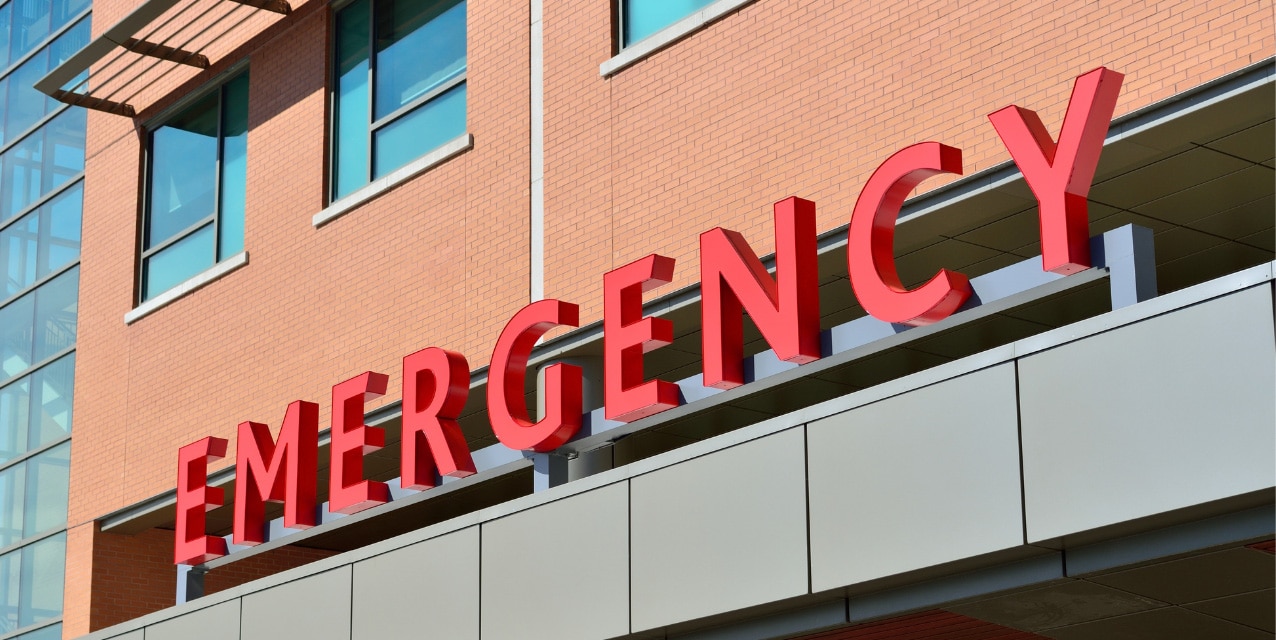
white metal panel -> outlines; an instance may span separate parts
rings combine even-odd
[[[524,640],[528,638],[553,638],[557,640],[598,639],[624,635],[629,629],[628,486],[621,482],[538,506],[482,525],[481,614],[483,640]]]
[[[146,628],[145,633],[148,640],[238,640],[240,631],[240,600],[232,600],[203,608],[174,618],[161,621]],[[142,640],[140,630],[135,640]],[[133,640],[126,638],[122,640]]]
[[[345,565],[319,574],[308,576],[258,592],[245,595],[242,599],[242,618],[241,637],[245,640],[278,640],[282,638],[304,638],[308,640],[350,640],[351,594],[351,565]]]
[[[480,565],[479,526],[474,526],[398,549],[354,564],[353,575],[354,584],[351,627],[353,640],[419,639],[427,628],[429,635],[454,640],[479,640],[479,569]]]
[[[808,424],[812,589],[818,592],[1018,546],[1023,544],[1018,442],[1013,363],[1006,363],[903,394]]]
[[[1099,527],[1272,487],[1276,472],[1276,343],[1274,337],[1271,285],[1262,285],[1031,355],[1020,361],[1025,491],[1028,541],[1043,541]]]
[[[808,593],[803,429],[799,426],[631,479],[633,628],[639,631]]]

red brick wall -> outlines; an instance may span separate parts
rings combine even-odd
[[[243,419],[278,424],[290,400],[318,401],[326,425],[330,386],[370,368],[392,375],[386,402],[396,400],[401,356],[432,344],[462,351],[473,369],[485,365],[496,333],[529,296],[529,16],[527,3],[469,0],[468,128],[475,147],[317,230],[309,221],[324,205],[328,8],[309,1],[246,44],[243,37],[218,44],[215,70],[163,78],[141,101],[145,119],[227,66],[247,57],[251,70],[247,237],[248,265],[130,326],[121,319],[133,305],[142,121],[95,114],[90,119],[71,497],[65,634],[70,638],[97,627],[89,585],[97,575],[94,518],[172,488],[177,447],[208,435],[230,438]],[[962,148],[967,174],[1009,160],[985,114],[1012,103],[1039,111],[1048,128],[1057,132],[1074,76],[1103,64],[1126,74],[1118,116],[1276,54],[1276,22],[1266,0],[1175,2],[995,2],[867,3],[830,0],[760,0],[608,79],[597,74],[611,49],[608,2],[545,2],[545,80],[546,292],[582,305],[584,323],[599,318],[603,272],[654,251],[677,258],[676,287],[697,280],[696,236],[716,224],[742,232],[760,254],[771,251],[770,203],[793,194],[817,201],[821,231],[845,223],[862,183],[883,159],[906,144],[932,139]],[[97,0],[94,24],[99,33],[137,4],[136,0]]]
[[[92,594],[89,610],[91,628],[101,628],[120,623],[175,604],[176,568],[172,561],[171,547],[173,540],[172,532],[155,529],[133,536],[98,532],[92,532],[92,570],[91,574]],[[65,620],[64,633],[71,620]]]

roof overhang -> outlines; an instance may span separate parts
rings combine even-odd
[[[226,37],[231,34],[254,34],[292,11],[287,0],[147,0],[35,84],[36,89],[64,103],[132,118],[139,112],[134,102],[176,70],[184,68],[197,72],[208,68],[217,54],[223,54],[241,39]]]

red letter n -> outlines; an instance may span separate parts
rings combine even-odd
[[[284,526],[292,528],[308,528],[316,525],[318,406],[312,402],[296,401],[289,405],[277,442],[272,441],[267,424],[246,422],[239,424],[236,461],[237,475],[233,530],[233,539],[236,544],[255,545],[265,541],[264,501],[284,502]]]
[[[803,364],[820,358],[818,276],[814,202],[791,197],[774,204],[776,255],[776,279],[772,280],[742,235],[736,232],[717,228],[701,234],[703,381],[705,386],[727,389],[744,384],[742,367],[743,353],[742,311],[747,310],[757,328],[781,360]]]

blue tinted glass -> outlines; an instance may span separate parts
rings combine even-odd
[[[466,68],[466,2],[453,0],[375,0],[376,32],[376,81],[374,120],[378,120],[465,72]]]
[[[0,223],[14,216],[54,188],[80,175],[83,170],[86,111],[82,109],[67,109],[40,129],[17,143],[0,157]]]
[[[44,627],[35,631],[15,637],[11,640],[61,640],[61,631],[62,625],[59,623]]]
[[[711,3],[714,0],[623,0],[623,44],[627,46],[641,40],[701,8]]]
[[[77,266],[36,289],[35,330],[33,352],[33,362],[38,362],[74,345],[77,331],[79,270]]]
[[[26,464],[18,464],[0,472],[0,548],[17,543],[23,536],[23,503],[25,494]]]
[[[248,96],[249,80],[246,72],[226,84],[223,91],[222,131],[223,137],[221,191],[219,198],[218,260],[242,252],[244,241],[244,223],[247,173],[246,148],[248,125]]]
[[[11,14],[13,3],[9,2],[0,7],[0,71],[7,69],[9,63],[10,35]]]
[[[8,85],[9,80],[7,76],[0,80],[0,105],[7,105]],[[5,118],[0,115],[0,145],[3,145],[8,139],[6,136],[6,131],[4,125]]]
[[[37,277],[41,220],[43,211],[37,210],[29,213],[23,218],[0,231],[0,278],[4,279],[0,292],[0,302],[33,284]]]
[[[33,84],[88,43],[90,22],[86,17],[57,39],[26,61],[5,80],[13,90],[0,92],[0,103],[3,107],[3,116],[0,120],[0,143],[7,139],[16,139],[42,118],[60,106],[58,102],[48,98],[34,88]]]
[[[213,92],[152,133],[150,201],[145,248],[155,246],[213,214],[216,200],[217,173],[219,92]],[[210,249],[208,259],[214,255]]]
[[[53,17],[54,29],[64,24],[88,8],[90,4],[90,0],[53,0]]]
[[[211,223],[147,258],[143,266],[144,276],[143,299],[149,299],[177,285],[211,267],[214,263],[214,237],[213,226]]]
[[[28,428],[30,397],[30,380],[24,378],[13,382],[0,389],[0,464],[28,451]],[[4,526],[5,511],[0,507],[0,527]],[[0,548],[5,544],[0,540]]]
[[[17,627],[17,613],[20,599],[22,550],[20,549],[0,556],[0,624],[5,630]]]
[[[72,353],[36,371],[30,378],[33,414],[30,418],[28,448],[33,449],[70,435],[73,399],[75,354]]]
[[[368,159],[369,129],[369,68],[368,55],[370,31],[370,0],[359,0],[337,14],[337,83],[335,116],[336,124],[333,138],[334,197],[339,198],[366,184],[369,178]]]
[[[26,509],[24,516],[23,537],[31,537],[66,526],[71,443],[67,442],[25,461],[26,473],[25,491]]]
[[[374,145],[374,178],[380,177],[450,140],[463,134],[465,130],[466,102],[466,84],[461,84],[410,112],[375,132]]]
[[[12,301],[0,308],[0,371],[0,382],[24,372],[31,365],[32,341],[32,325],[35,307],[35,292]]]
[[[44,155],[43,150],[44,136],[33,134],[13,146],[0,157],[0,222],[7,220],[20,212],[39,197],[42,191]]]
[[[83,172],[85,160],[85,136],[87,117],[87,109],[68,109],[58,116],[42,129],[46,138],[45,142],[47,169],[41,191],[42,195],[78,176]]]
[[[0,232],[0,281],[0,302],[31,285],[39,279],[74,260],[79,256],[82,194],[82,185],[78,184],[22,218]]]
[[[83,197],[83,183],[78,183],[59,195],[40,209],[46,213],[42,216],[41,261],[37,277],[41,277],[77,259],[80,253],[80,239]]]
[[[88,44],[90,40],[90,19],[86,17],[58,38],[49,46],[50,54],[48,72],[52,70],[64,62]],[[55,1],[55,20],[63,21],[72,17],[88,6],[87,2],[80,5],[79,9],[72,7],[76,13],[64,18],[56,15],[58,3]],[[67,83],[73,87],[79,85],[82,81],[87,79],[88,72],[86,70]],[[50,108],[59,104],[55,101],[50,100]]]
[[[53,27],[50,20],[53,6],[51,1],[43,0],[15,0],[10,3],[14,7],[12,17],[11,52],[10,56],[11,60],[16,60],[45,40],[51,32]]]
[[[62,612],[65,559],[65,532],[23,548],[21,588],[27,597],[22,599],[22,603],[19,609],[18,622],[19,627],[26,626],[60,616]]]
[[[41,51],[14,70],[10,76],[10,88],[5,105],[5,120],[4,129],[8,137],[15,139],[32,126],[46,113],[46,104],[49,99],[32,86],[48,72],[48,56],[47,49]]]

